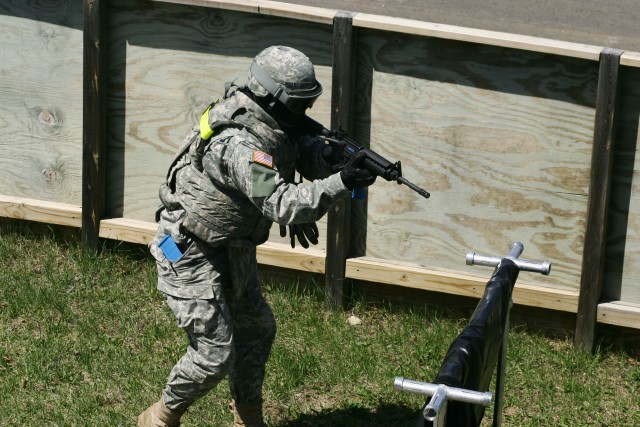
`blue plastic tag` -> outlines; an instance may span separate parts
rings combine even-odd
[[[365,188],[354,188],[352,191],[352,199],[361,200],[367,199],[366,198],[366,193]]]
[[[172,262],[177,262],[181,258],[183,254],[176,244],[172,237],[170,235],[166,235],[160,242],[158,246],[162,251],[167,259]]]

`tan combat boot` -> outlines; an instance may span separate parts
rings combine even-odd
[[[257,401],[239,405],[232,401],[229,406],[234,415],[234,427],[266,427],[263,421],[262,408],[262,399],[255,400]]]
[[[182,414],[171,410],[165,406],[162,396],[161,399],[152,405],[139,415],[138,420],[138,427],[179,427]]]

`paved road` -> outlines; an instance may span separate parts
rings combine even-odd
[[[586,44],[640,52],[640,2],[636,0],[289,0],[284,2],[313,6],[413,19],[430,22],[520,34]]]

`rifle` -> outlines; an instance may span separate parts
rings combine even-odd
[[[388,181],[395,181],[399,184],[404,184],[425,198],[429,198],[431,193],[419,187],[402,176],[401,162],[398,161],[394,163],[370,149],[360,145],[356,141],[349,137],[344,129],[333,130],[329,130],[319,123],[305,115],[305,122],[302,127],[309,133],[318,135],[324,139],[331,147],[335,151],[342,154],[342,163],[345,163],[359,152],[363,151],[366,156],[363,162],[363,166],[376,176],[380,176]]]

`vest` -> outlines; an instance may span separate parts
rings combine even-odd
[[[274,119],[234,85],[225,94],[223,99],[212,104],[205,112],[200,125],[195,126],[179,150],[169,169],[166,182],[161,185],[159,194],[163,207],[168,210],[184,209],[185,214],[182,220],[182,228],[211,245],[224,245],[230,240],[248,240],[257,245],[267,241],[272,222],[242,193],[234,187],[210,178],[203,169],[202,162],[204,152],[209,144],[216,144],[216,135],[225,130],[233,128],[246,131],[249,137],[241,142],[251,148],[270,153],[276,152],[282,161],[278,163],[278,173],[288,181],[293,179],[295,172],[295,149]]]

